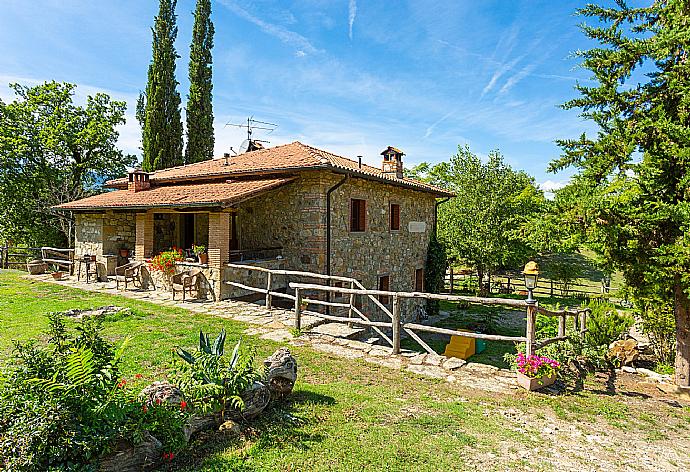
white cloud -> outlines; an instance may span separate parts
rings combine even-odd
[[[241,7],[231,0],[220,0],[220,3],[242,18],[254,24],[266,33],[277,38],[284,43],[295,47],[302,52],[310,54],[322,53],[323,51],[314,47],[310,41],[303,36],[280,25],[269,23],[254,15]]]
[[[348,13],[349,36],[349,39],[352,40],[353,38],[353,27],[357,11],[357,7],[356,0],[349,0]]]

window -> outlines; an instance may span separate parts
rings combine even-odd
[[[383,291],[390,291],[390,277],[387,275],[383,275],[378,277],[378,290]],[[381,303],[385,304],[389,304],[389,296],[381,295],[378,298]]]
[[[400,230],[400,204],[390,204],[390,231],[396,231]]]
[[[423,292],[424,290],[424,280],[425,272],[423,268],[421,269],[416,269],[415,272],[415,291],[418,292]]]
[[[364,232],[366,228],[366,201],[361,199],[351,199],[351,205],[350,232]]]

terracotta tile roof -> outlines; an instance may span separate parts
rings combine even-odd
[[[412,188],[442,196],[452,196],[453,194],[443,189],[412,179],[393,176],[384,174],[381,169],[363,164],[361,169],[356,161],[295,141],[291,143],[246,153],[229,158],[226,166],[224,158],[210,160],[183,166],[174,167],[154,172],[150,175],[151,182],[164,182],[221,178],[225,176],[277,173],[289,171],[314,169],[328,169],[344,171],[363,177],[386,181],[391,184]],[[122,188],[127,185],[127,179],[123,178],[107,182],[107,187]]]
[[[294,178],[272,178],[248,180],[239,180],[215,183],[171,185],[158,187],[153,186],[148,190],[136,192],[125,190],[117,190],[89,197],[57,206],[59,208],[68,210],[144,208],[161,207],[189,207],[215,205],[227,205],[235,203],[257,194],[283,185],[293,180]]]

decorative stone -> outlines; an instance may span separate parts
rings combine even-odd
[[[265,368],[266,382],[270,391],[272,400],[276,400],[284,397],[291,393],[297,378],[297,374],[298,368],[296,359],[291,354],[289,349],[285,348],[280,348],[264,361]]]
[[[143,389],[140,395],[144,398],[144,401],[148,404],[153,404],[166,402],[172,404],[178,404],[184,400],[184,396],[179,388],[167,382],[161,381],[157,381]]]
[[[453,357],[449,357],[443,364],[443,368],[444,368],[448,370],[456,370],[462,367],[466,364],[466,361],[462,359]]]
[[[425,364],[436,366],[440,366],[445,359],[445,357],[439,355],[429,354],[424,361]]]
[[[264,383],[255,381],[241,396],[245,406],[241,410],[233,409],[226,410],[225,419],[240,420],[251,420],[260,414],[267,406],[271,399],[271,391]]]
[[[628,339],[624,340],[618,340],[613,342],[609,347],[608,357],[611,359],[617,359],[623,365],[629,365],[636,361],[639,357],[639,350],[637,341],[633,339]]]
[[[232,435],[239,435],[242,431],[240,425],[234,421],[230,420],[227,420],[219,426],[218,431],[225,434]]]

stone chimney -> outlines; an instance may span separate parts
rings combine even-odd
[[[137,192],[147,190],[150,188],[149,173],[145,172],[140,168],[136,168],[128,174],[128,190],[133,192]]]
[[[403,169],[402,156],[405,154],[400,150],[389,145],[381,154],[383,156],[382,171],[384,175],[392,177],[403,178]]]

